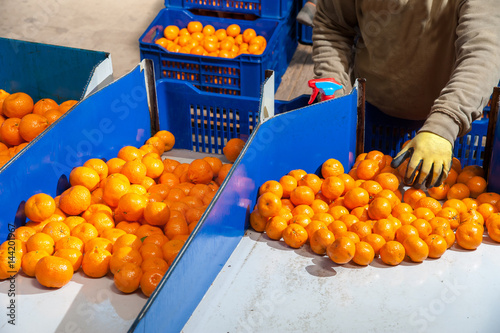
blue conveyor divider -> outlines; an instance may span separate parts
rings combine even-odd
[[[353,165],[355,159],[357,112],[357,89],[351,94],[337,99],[316,104],[278,115],[258,125],[249,137],[249,141],[237,160],[233,168],[178,256],[130,329],[135,332],[180,332],[202,298],[240,241],[249,225],[249,216],[257,200],[258,189],[264,181],[272,179],[276,180],[293,169],[301,168],[312,174],[319,171],[323,162],[330,158],[337,158],[347,169]]]

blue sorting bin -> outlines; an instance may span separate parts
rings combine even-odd
[[[42,98],[49,98],[54,100],[59,104],[68,100],[80,100],[93,91],[112,81],[112,68],[109,53],[43,44],[4,38],[0,38],[0,88],[10,93],[23,92],[31,96],[35,103]],[[0,175],[12,163],[12,159],[0,168]],[[46,132],[58,125],[54,124],[46,129]],[[31,149],[31,143],[21,150]],[[97,70],[99,75],[94,76]]]
[[[141,146],[151,135],[151,120],[148,106],[144,75],[138,67],[128,75],[93,94],[80,102],[35,139],[24,149],[16,155],[5,165],[0,175],[0,240],[5,241],[10,229],[7,225],[18,227],[25,223],[24,204],[29,197],[37,193],[43,192],[55,197],[69,187],[69,175],[73,167],[80,166],[88,159],[95,157],[110,159],[125,145]]]
[[[0,38],[0,88],[10,93],[23,92],[31,96],[35,102],[43,98],[50,98],[59,103],[69,100],[80,100],[85,94],[95,68],[108,58],[110,62],[109,53],[30,42],[4,38]],[[107,82],[112,81],[112,75]]]

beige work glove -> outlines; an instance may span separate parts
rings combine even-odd
[[[420,132],[406,145],[392,161],[391,165],[394,169],[400,165],[408,158],[410,158],[405,175],[404,181],[409,185],[420,185],[424,184],[428,188],[441,185],[443,181],[447,178],[452,162],[452,146],[450,142],[440,136],[430,132]],[[419,172],[415,179],[415,175],[417,171]]]

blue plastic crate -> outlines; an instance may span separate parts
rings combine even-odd
[[[257,125],[260,99],[256,97],[232,96],[204,92],[194,87],[189,83],[165,79],[157,81],[157,94],[159,113],[160,129],[167,129],[173,133],[176,138],[176,148],[192,150],[198,152],[222,154],[222,149],[231,138],[248,138]],[[303,95],[291,101],[275,101],[275,114],[279,114],[308,105],[308,96]]]
[[[109,57],[109,53],[71,48],[4,38],[0,38],[0,88],[10,93],[23,92],[31,96],[35,102],[43,98],[50,98],[59,103],[69,100],[81,100],[87,88],[92,73],[99,64]]]
[[[296,47],[297,49],[300,34],[297,23],[296,18],[299,9],[298,6],[294,6],[290,12],[289,16],[282,20],[284,27],[284,31],[280,33],[280,40],[282,44],[282,49],[280,50],[285,50],[285,52],[281,52],[279,56],[283,57],[280,61],[280,63],[284,63],[284,70],[282,74],[286,71],[287,67],[295,53]],[[276,86],[278,87],[279,82]]]
[[[312,30],[313,28],[309,26],[301,24],[299,24],[301,30],[300,31],[300,42],[304,44],[312,44]]]
[[[288,16],[286,20],[277,20],[260,18],[253,21],[202,16],[195,15],[185,10],[167,9],[162,10],[139,39],[140,45],[141,59],[148,58],[154,61],[156,79],[168,78],[190,82],[203,91],[234,95],[238,95],[258,97],[260,93],[260,86],[265,77],[265,70],[270,69],[275,71],[276,83],[277,88],[297,46],[297,39],[296,26],[292,15]],[[164,28],[169,25],[176,25],[184,28],[189,22],[194,20],[199,21],[204,25],[211,24],[217,29],[224,28],[234,23],[238,24],[243,29],[252,28],[256,30],[257,34],[265,37],[267,41],[267,47],[261,55],[251,55],[243,54],[231,59],[170,52],[153,42],[162,37]]]
[[[414,137],[425,121],[415,121],[396,118],[384,114],[371,104],[367,103],[366,107],[365,130],[365,152],[373,150],[378,150],[394,157],[401,149],[403,143],[408,140]],[[455,141],[453,155],[458,158],[463,166],[472,165],[483,165],[485,144],[487,135],[488,122],[488,118],[484,117],[473,122],[471,130],[467,135],[459,138]]]
[[[165,6],[171,8],[175,8],[191,10],[203,10],[225,12],[235,14],[249,14],[264,18],[272,18],[279,19],[287,16],[295,0],[165,0]]]

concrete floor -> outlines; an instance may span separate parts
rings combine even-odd
[[[88,0],[84,2],[76,0],[0,0],[0,36],[8,38],[107,52],[111,54],[115,79],[119,78],[135,67],[140,60],[139,46],[138,39],[159,12],[164,6],[164,0],[124,0],[116,1]],[[311,46],[299,45],[296,54],[283,78],[280,86],[276,94],[276,99],[288,100],[305,93],[310,94],[310,90],[307,86],[307,78],[312,78],[312,62],[310,58]],[[297,76],[299,72],[303,80],[297,83]]]

